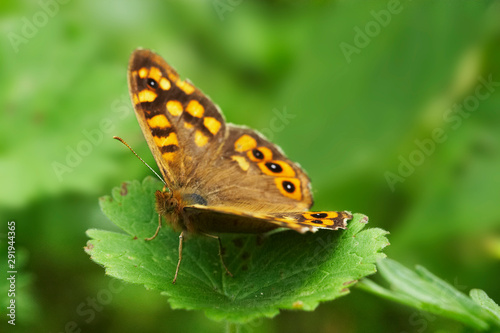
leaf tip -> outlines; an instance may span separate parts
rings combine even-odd
[[[87,254],[91,255],[91,253],[94,248],[94,244],[90,241],[88,241],[86,246],[84,246],[84,250]]]

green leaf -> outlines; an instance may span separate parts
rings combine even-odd
[[[387,245],[386,231],[375,228],[364,230],[367,220],[366,216],[356,213],[345,231],[319,231],[315,233],[300,234],[293,231],[276,232],[264,237],[255,235],[221,235],[225,252],[225,261],[234,278],[226,275],[220,261],[217,241],[209,237],[193,236],[184,241],[183,259],[176,285],[172,281],[177,263],[179,234],[168,227],[163,227],[157,238],[151,241],[143,240],[153,234],[157,225],[158,216],[154,208],[154,192],[163,186],[160,182],[149,177],[142,182],[132,181],[114,189],[111,196],[101,198],[102,211],[127,234],[92,229],[87,231],[90,238],[86,250],[94,261],[104,266],[107,274],[126,281],[145,285],[149,289],[156,289],[168,296],[172,308],[203,310],[210,319],[242,323],[261,317],[272,317],[278,314],[280,309],[291,309],[314,310],[321,301],[331,300],[348,293],[349,289],[358,279],[376,272],[375,262],[386,256],[379,251]]]
[[[500,327],[498,319],[499,310],[497,305],[481,291],[471,291],[472,299],[467,296],[445,281],[437,277],[423,267],[419,266],[413,271],[390,259],[385,259],[378,262],[378,267],[383,278],[390,284],[391,290],[386,289],[367,279],[360,282],[358,287],[387,299],[407,305],[417,309],[453,319],[479,330],[486,330],[490,328],[490,324],[493,323]],[[492,320],[497,315],[497,321]]]
[[[497,326],[500,327],[500,308],[483,290],[479,289],[471,289],[470,294],[471,298],[491,315],[493,320],[495,321]]]

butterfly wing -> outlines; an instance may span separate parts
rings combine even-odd
[[[298,165],[288,160],[280,149],[253,130],[225,123],[223,116],[215,104],[199,90],[187,81],[181,81],[176,71],[171,67],[158,55],[148,50],[136,50],[131,57],[129,67],[129,86],[137,117],[145,137],[169,189],[182,192],[187,195],[195,194],[204,198],[208,205],[233,207],[249,211],[296,211],[307,210],[312,204],[308,178]]]
[[[194,205],[183,208],[189,217],[189,222],[196,226],[197,231],[209,233],[213,232],[224,233],[263,233],[281,227],[285,227],[303,233],[309,231],[315,232],[319,229],[327,229],[331,230],[344,229],[347,227],[347,221],[352,220],[352,213],[345,211],[339,212],[333,211],[311,212],[292,212],[270,213],[256,213],[242,212],[241,210],[206,206],[200,205]]]
[[[218,107],[206,96],[188,81],[180,80],[179,74],[158,55],[148,50],[138,49],[131,55],[128,78],[131,96],[140,126],[169,189],[178,195],[181,200],[186,200],[184,210],[191,216],[189,220],[193,231],[256,232],[283,226],[302,232],[320,228],[335,229],[345,227],[345,220],[351,215],[343,212],[326,212],[328,217],[313,219],[305,217],[313,202],[309,179],[299,165],[290,161],[279,148],[254,130],[226,123]]]
[[[226,126],[222,114],[214,104],[200,91],[189,82],[181,80],[175,70],[171,67],[158,55],[148,50],[137,49],[130,57],[128,77],[129,89],[139,123],[153,155],[170,190],[183,187],[193,178],[200,161],[209,165],[217,156],[226,136]]]
[[[244,127],[227,124],[227,136],[219,159],[214,163],[210,169],[211,174],[202,192],[207,201],[207,205],[232,208],[247,212],[271,212],[304,211],[310,208],[313,202],[309,179],[299,165],[289,160],[279,148],[254,130]]]

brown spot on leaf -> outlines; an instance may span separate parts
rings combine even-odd
[[[355,283],[359,280],[353,280],[345,282],[344,281],[343,285],[350,285]]]
[[[124,196],[128,194],[127,183],[122,183],[121,189],[120,192],[121,195]]]

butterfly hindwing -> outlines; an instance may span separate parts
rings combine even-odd
[[[302,232],[307,231],[314,231],[318,229],[328,229],[330,230],[345,229],[347,225],[347,221],[352,219],[352,214],[347,211],[320,211],[316,212],[308,211],[309,212],[287,213],[274,213],[268,214],[269,219],[274,219],[275,223],[282,223],[282,227],[286,227],[288,223],[295,223],[301,226]]]
[[[227,136],[221,152],[221,157],[211,166],[209,177],[205,177],[208,181],[203,192],[207,201],[207,205],[241,210],[243,212],[271,212],[304,211],[310,208],[312,204],[312,198],[309,179],[299,165],[289,160],[280,149],[257,132],[245,127],[227,124]]]
[[[319,229],[327,229],[334,230],[346,228],[348,220],[352,219],[352,213],[345,211],[298,212],[266,213],[244,212],[238,210],[198,205],[194,205],[183,208],[189,216],[191,223],[196,224],[200,231],[207,232],[227,232],[250,233],[263,233],[281,227],[288,228],[303,233],[307,231],[315,231]]]

